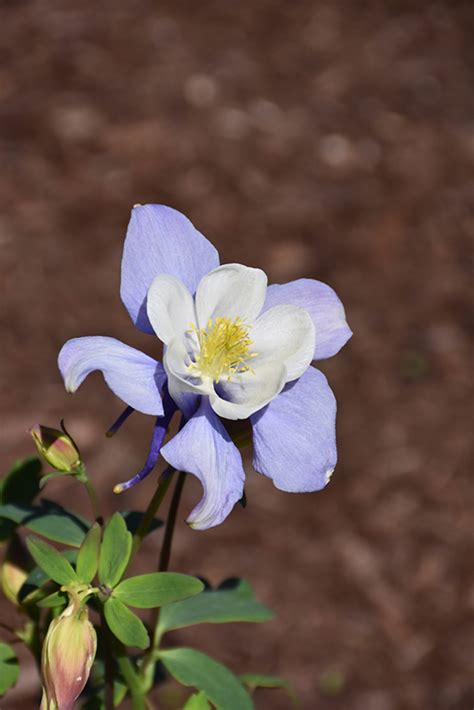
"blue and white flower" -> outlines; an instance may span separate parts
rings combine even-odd
[[[160,338],[164,344],[163,364],[113,338],[96,336],[69,340],[59,353],[59,365],[67,389],[73,393],[91,371],[100,370],[112,391],[129,406],[124,416],[135,410],[157,417],[150,454],[145,468],[130,481],[117,487],[121,491],[143,478],[154,466],[160,453],[171,466],[197,476],[203,487],[204,495],[187,520],[196,529],[205,529],[221,523],[243,495],[244,473],[241,456],[221,420],[249,419],[253,429],[254,469],[271,478],[278,489],[291,492],[316,491],[326,486],[337,462],[335,435],[336,401],[324,375],[310,365],[312,361],[334,356],[351,336],[340,300],[330,287],[312,279],[302,279],[281,285],[268,285],[264,271],[237,264],[220,265],[217,251],[181,212],[158,204],[134,207],[124,246],[121,280],[121,298],[137,328]],[[184,427],[162,447],[170,419],[177,408],[183,413]]]

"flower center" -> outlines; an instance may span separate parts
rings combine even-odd
[[[191,323],[191,332],[195,333],[199,344],[199,351],[194,362],[190,363],[189,368],[200,374],[210,377],[218,383],[222,376],[226,376],[229,381],[234,374],[242,373],[250,370],[247,360],[256,357],[258,353],[249,352],[252,341],[249,336],[250,327],[243,323],[239,317],[234,319],[223,317],[209,319],[206,328],[199,329]]]

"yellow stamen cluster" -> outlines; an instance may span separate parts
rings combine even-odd
[[[223,317],[209,319],[206,328],[199,329],[192,323],[189,329],[196,335],[199,345],[199,351],[194,362],[190,363],[189,368],[201,375],[207,375],[217,382],[225,375],[229,381],[233,375],[251,370],[246,360],[256,357],[257,353],[249,352],[252,341],[249,336],[249,327],[239,318],[234,319]]]

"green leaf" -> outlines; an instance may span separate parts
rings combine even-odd
[[[76,574],[70,563],[53,547],[41,540],[30,536],[26,540],[29,551],[35,561],[41,568],[51,579],[61,585],[66,585],[78,581]]]
[[[67,605],[68,599],[67,594],[63,592],[54,592],[37,602],[37,606],[44,608],[55,608]]]
[[[181,684],[188,687],[194,687],[205,692],[209,699],[219,710],[252,710],[254,706],[251,698],[239,680],[228,668],[201,652],[188,648],[178,648],[159,652],[159,656],[169,673]]]
[[[248,689],[252,691],[257,688],[278,689],[284,689],[294,703],[298,703],[297,696],[286,679],[268,675],[256,674],[249,674],[240,675],[240,679]]]
[[[18,596],[20,602],[24,601],[29,594],[50,581],[50,577],[39,567],[35,566],[31,571],[22,586]],[[69,549],[71,550],[66,550],[61,553],[65,559],[74,564],[77,557],[77,549]]]
[[[201,691],[190,696],[182,710],[212,710],[206,695],[203,691]]]
[[[133,536],[135,534],[144,516],[144,513],[140,511],[119,511],[121,516],[123,517],[126,523],[128,529]],[[161,527],[164,523],[158,518],[154,518],[151,523],[147,534],[148,534]]]
[[[108,522],[105,528],[102,542],[100,550],[99,571],[99,579],[101,583],[109,587],[114,587],[120,580],[127,566],[130,556],[132,545],[132,535],[127,529],[126,524],[120,513],[116,512]]]
[[[161,634],[173,629],[181,628],[201,623],[254,622],[263,622],[273,619],[273,614],[269,609],[255,600],[251,587],[244,580],[240,580],[233,589],[206,591],[194,598],[164,606],[160,611],[159,629]]]
[[[133,577],[124,580],[114,589],[113,596],[130,605],[139,608],[151,608],[158,607],[179,599],[184,599],[200,593],[204,587],[203,583],[197,578],[183,574],[164,572],[156,572]]]
[[[89,583],[93,580],[98,568],[101,533],[101,529],[99,523],[94,523],[85,537],[78,554],[76,568],[76,573],[80,582]]]
[[[35,457],[18,460],[11,469],[0,481],[0,505],[7,504],[29,505],[39,492],[39,481],[42,465],[40,459]],[[16,526],[13,521],[6,519],[0,519],[0,542],[6,540],[14,530]]]
[[[53,541],[79,548],[90,526],[90,522],[83,517],[69,511],[54,502],[43,500],[40,505],[32,506],[8,503],[0,506],[0,519],[5,518]]]
[[[128,646],[134,646],[145,650],[150,644],[148,633],[142,621],[119,600],[110,597],[104,604],[104,613],[107,624],[114,635],[124,644]]]
[[[17,460],[10,470],[0,481],[0,504],[13,503],[27,505],[31,503],[39,491],[39,481],[42,465],[40,459],[36,457]]]
[[[16,684],[19,673],[19,666],[17,657],[12,648],[7,644],[0,642],[0,695],[2,695]]]

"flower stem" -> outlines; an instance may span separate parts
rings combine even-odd
[[[103,516],[101,515],[98,497],[94,486],[87,472],[85,465],[81,462],[80,464],[74,473],[76,480],[84,484],[91,506],[93,515],[95,519],[99,524],[103,525]]]
[[[116,644],[116,655],[118,667],[123,677],[130,692],[132,700],[132,710],[144,710],[147,706],[143,686],[131,660],[127,655],[125,650],[122,644]]]
[[[180,501],[187,473],[180,471],[173,493],[168,514],[163,542],[160,554],[158,568],[159,572],[167,571],[169,564],[174,530]],[[145,657],[141,669],[141,675],[144,680],[146,687],[150,688],[152,685],[153,674],[157,656],[156,652],[158,648],[160,640],[159,625],[159,607],[153,610],[150,626],[153,628],[153,639],[152,644]]]
[[[100,510],[99,506],[98,497],[94,487],[91,481],[87,475],[84,481],[85,487],[90,501],[93,514],[97,522],[101,523],[103,520]]]
[[[101,627],[104,643],[104,655],[105,677],[105,710],[114,710],[114,665],[112,645],[112,636],[105,619],[105,616],[101,608],[100,618],[101,622]]]
[[[186,473],[181,471],[179,474],[175,487],[168,514],[163,542],[160,554],[158,569],[159,572],[167,571],[169,564],[173,537],[177,514],[184,484],[186,479]]]
[[[175,472],[174,467],[168,467],[160,477],[157,488],[151,500],[135,533],[133,539],[131,558],[135,555],[142,543],[165,496]]]

